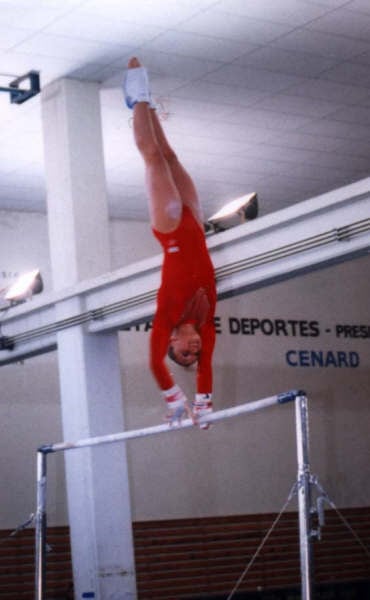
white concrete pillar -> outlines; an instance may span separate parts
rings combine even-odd
[[[108,217],[100,112],[99,89],[98,84],[70,79],[64,79],[53,82],[42,91],[42,111],[47,191],[48,220],[53,283],[54,289],[60,289],[80,281],[103,273],[110,268]]]
[[[110,264],[108,221],[98,84],[69,79],[64,79],[52,83],[42,91],[42,113],[44,136],[48,215],[51,258],[54,287],[60,289],[71,286],[84,279],[93,277],[109,270]],[[96,600],[133,600],[136,596],[130,499],[125,446],[120,444],[66,452],[67,490],[75,590],[75,599],[92,598]],[[73,440],[120,431],[124,429],[119,351],[117,334],[89,334],[79,325],[58,333],[58,354],[64,439]],[[57,305],[57,320],[85,312],[83,299],[69,299]]]

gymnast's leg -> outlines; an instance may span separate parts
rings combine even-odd
[[[194,216],[202,228],[203,222],[202,213],[198,196],[193,180],[180,162],[176,154],[168,141],[163,129],[157,113],[155,109],[151,108],[150,113],[152,119],[153,127],[158,144],[170,168],[172,176],[180,196],[182,203],[189,207],[192,211]]]
[[[181,216],[182,201],[168,162],[156,136],[155,127],[155,118],[153,118],[149,103],[149,97],[143,101],[139,100],[135,102],[133,109],[133,123],[135,143],[145,163],[146,171],[146,182],[149,198],[149,209],[152,226],[160,232],[165,233],[175,229],[179,223]],[[138,59],[134,58],[129,61],[128,68],[134,70],[141,66]]]

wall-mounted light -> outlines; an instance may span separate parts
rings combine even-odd
[[[258,198],[257,193],[253,193],[234,200],[228,203],[210,217],[209,217],[205,226],[206,231],[211,232],[216,232],[223,231],[241,223],[251,220],[257,217],[258,213]]]
[[[6,301],[10,302],[10,306],[23,302],[30,298],[34,295],[40,293],[43,289],[43,282],[39,269],[35,269],[31,271],[21,275],[17,279],[13,284],[8,287],[3,297]]]
[[[10,308],[31,298],[35,294],[40,293],[43,289],[43,282],[39,269],[35,269],[19,276],[16,281],[4,290],[0,291],[0,301],[1,299],[0,311],[6,311]],[[15,345],[15,344],[12,338],[2,334],[1,329],[1,322],[0,324],[0,351],[5,350],[13,350]]]

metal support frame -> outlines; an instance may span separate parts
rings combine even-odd
[[[32,70],[24,75],[17,78],[10,82],[9,87],[0,86],[0,92],[6,92],[10,94],[10,99],[11,103],[17,104],[21,104],[41,92],[40,83],[40,75],[38,71]],[[29,82],[30,86],[28,89],[22,89],[18,86],[26,80],[30,81]]]
[[[308,415],[307,399],[304,394],[296,398],[296,425],[297,459],[298,469],[297,482],[299,525],[300,549],[301,585],[301,600],[311,600],[312,588],[312,547],[311,504],[311,477],[309,457],[309,438]]]
[[[35,590],[36,588],[35,598],[44,599],[43,591],[45,586],[46,570],[46,541],[47,519],[46,497],[47,475],[47,453],[38,450],[37,457],[37,504],[35,518]]]
[[[310,484],[311,480],[309,457],[308,418],[307,400],[305,392],[297,390],[287,392],[219,411],[200,419],[200,421],[215,422],[289,402],[295,401],[296,413],[296,438],[297,450],[300,553],[301,569],[301,600],[311,600],[312,570],[311,542],[312,538],[310,513],[311,509]],[[46,495],[47,473],[47,454],[125,441],[132,439],[163,433],[174,433],[186,428],[193,427],[193,422],[188,418],[178,427],[170,427],[166,424],[114,434],[68,442],[44,445],[39,448],[37,454],[37,505],[35,535],[36,558],[35,563],[35,600],[45,600],[46,556],[46,537],[47,515]]]

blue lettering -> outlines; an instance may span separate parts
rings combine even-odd
[[[347,354],[344,352],[338,352],[338,366],[340,367],[344,366],[347,367],[349,366],[347,360]]]
[[[288,350],[285,356],[287,364],[292,367],[313,367],[326,368],[331,367],[338,368],[357,368],[360,364],[360,355],[356,352],[332,351],[296,350]]]
[[[351,352],[349,353],[350,365],[353,369],[354,368],[358,367],[360,363],[360,358],[357,352]]]
[[[286,360],[289,365],[294,367],[298,366],[298,364],[297,362],[293,362],[293,356],[295,357],[297,353],[293,350],[291,350],[286,353]]]
[[[313,351],[311,352],[311,356],[312,366],[324,367],[323,360],[323,352],[321,351],[315,352],[317,351]]]
[[[311,366],[310,363],[310,352],[308,351],[300,351],[299,354],[300,367],[307,367]]]
[[[329,351],[327,354],[325,364],[326,367],[331,365],[335,367],[337,367],[337,365],[335,357],[333,352]]]

